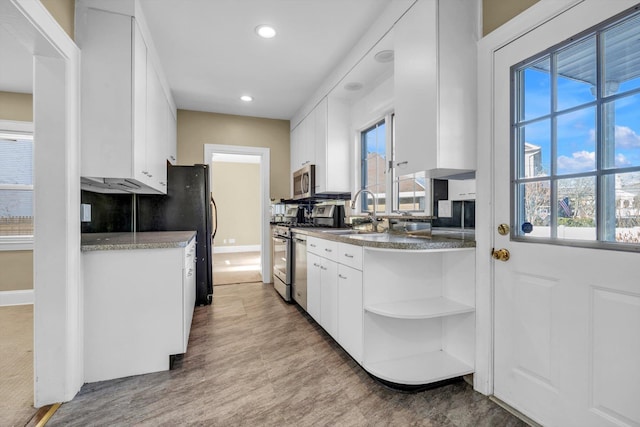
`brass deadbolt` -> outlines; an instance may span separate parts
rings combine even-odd
[[[510,230],[510,229],[509,225],[503,223],[498,226],[498,233],[503,236],[508,234]]]

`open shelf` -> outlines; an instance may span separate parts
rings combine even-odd
[[[474,372],[474,368],[443,351],[435,351],[427,353],[379,362],[369,363],[365,362],[364,366],[367,371],[378,378],[399,384],[414,385],[420,385],[456,377],[468,374]]]
[[[364,307],[365,311],[387,317],[403,319],[426,319],[475,312],[474,307],[460,303],[444,297],[438,297],[434,298],[430,298],[400,301],[381,303],[370,305]]]

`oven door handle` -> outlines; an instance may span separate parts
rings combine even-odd
[[[285,243],[289,240],[286,238],[277,237],[273,236],[272,239],[275,241],[282,243]]]

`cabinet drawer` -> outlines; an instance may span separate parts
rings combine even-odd
[[[338,242],[331,241],[322,239],[309,237],[307,241],[307,251],[316,254],[324,258],[331,259],[329,260],[337,261],[338,257]]]
[[[338,243],[338,257],[337,261],[340,263],[355,269],[362,271],[362,266],[363,252],[362,247],[354,245],[343,243]]]

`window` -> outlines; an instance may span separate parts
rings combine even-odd
[[[0,136],[0,240],[22,238],[29,241],[33,235],[33,139],[31,135],[3,132]]]
[[[514,239],[569,244],[580,246],[635,250],[640,246],[640,114],[640,49],[636,48],[640,35],[640,14],[635,12],[622,19],[607,22],[512,68],[512,194],[514,198]]]
[[[387,196],[388,192],[387,187],[388,150],[387,143],[387,130],[386,121],[382,120],[370,128],[367,129],[361,133],[361,143],[362,147],[361,154],[361,188],[372,192],[376,196],[377,202],[376,213],[385,213]],[[374,212],[373,198],[367,193],[361,193],[361,210]]]
[[[395,116],[391,113],[375,125],[367,129],[361,133],[362,148],[361,167],[361,188],[371,191],[375,194],[378,202],[377,213],[406,212],[425,212],[430,194],[430,181],[426,177],[426,171],[398,176],[395,168],[391,169],[393,173],[389,173],[389,165],[394,164],[395,152],[395,141],[394,134]],[[373,211],[373,200],[368,193],[362,193],[361,211]],[[392,200],[391,206],[387,206],[387,200]]]

